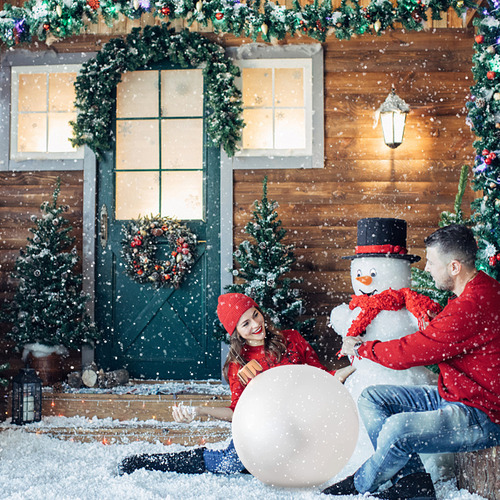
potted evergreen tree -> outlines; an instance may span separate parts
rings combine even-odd
[[[49,385],[64,376],[57,367],[61,355],[66,355],[69,349],[79,350],[82,344],[91,342],[99,337],[99,333],[86,311],[86,305],[89,297],[81,291],[82,275],[74,270],[79,260],[77,250],[73,245],[75,238],[68,235],[73,228],[62,214],[68,210],[68,206],[60,206],[57,202],[61,183],[59,178],[52,197],[52,202],[46,201],[41,205],[41,216],[32,215],[31,219],[36,225],[29,229],[33,236],[27,238],[28,244],[16,260],[13,276],[18,282],[17,288],[13,301],[5,307],[3,318],[12,325],[6,336],[16,342],[18,349],[23,349],[23,360],[28,360],[32,367],[38,369],[45,385]]]

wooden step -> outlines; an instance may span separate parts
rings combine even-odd
[[[24,431],[40,435],[44,435],[64,440],[68,440],[76,442],[100,442],[105,445],[112,444],[125,444],[135,441],[154,443],[161,443],[165,445],[178,444],[186,446],[201,446],[207,443],[215,443],[228,439],[231,434],[231,423],[213,423],[213,425],[173,424],[167,424],[163,426],[142,425],[136,426],[124,426],[116,425],[100,427],[72,426],[61,426],[39,427],[32,425],[23,427]]]
[[[230,395],[197,394],[178,392],[174,394],[164,394],[148,395],[132,393],[120,394],[98,392],[81,393],[52,392],[44,390],[42,394],[42,423],[25,426],[26,431],[79,442],[88,442],[99,441],[104,444],[127,443],[134,441],[160,442],[164,444],[181,444],[188,446],[217,442],[227,439],[231,433],[231,424],[203,417],[190,424],[177,424],[172,417],[172,407],[179,404],[197,406],[230,406]],[[112,419],[112,422],[88,422],[83,425],[62,423],[60,427],[52,422],[45,426],[43,422],[43,417],[83,417],[88,420],[97,419]],[[11,412],[11,395],[8,394],[6,416],[9,417]]]

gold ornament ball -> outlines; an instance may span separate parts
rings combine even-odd
[[[459,0],[457,3],[457,7],[460,8],[462,8],[464,6],[464,2],[463,0]]]
[[[495,124],[495,128],[500,129],[500,123],[498,122],[496,123]]]
[[[496,184],[493,182],[491,183],[490,184],[490,188],[492,189],[496,188]]]
[[[500,92],[496,92],[495,94],[494,92],[493,98],[495,101],[500,100]]]
[[[495,54],[495,47],[492,45],[491,45],[487,47],[486,51],[490,54]]]

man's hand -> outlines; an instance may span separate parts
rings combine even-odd
[[[197,417],[198,413],[196,407],[189,406],[185,406],[181,403],[180,405],[174,405],[172,408],[172,415],[174,420],[178,423],[189,423],[193,421]]]
[[[257,374],[263,370],[262,366],[255,359],[251,360],[238,371],[238,377],[242,385],[247,385],[250,380],[254,378]]]
[[[363,343],[362,337],[358,337],[348,336],[349,337],[345,337],[342,346],[340,353],[345,356],[355,356],[356,354],[354,350],[354,346],[358,346]]]
[[[438,313],[430,310],[428,310],[427,313],[423,314],[418,320],[418,327],[420,331],[421,331],[425,330],[432,320],[436,317]]]

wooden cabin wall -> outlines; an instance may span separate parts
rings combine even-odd
[[[251,218],[254,200],[261,198],[263,176],[269,176],[268,196],[279,202],[279,214],[287,233],[287,241],[294,244],[297,261],[292,274],[305,280],[300,286],[307,303],[307,315],[318,319],[315,332],[322,360],[334,367],[339,338],[327,325],[329,312],[334,306],[347,301],[352,292],[349,271],[350,262],[340,258],[354,253],[357,219],[364,217],[399,217],[408,221],[408,245],[410,252],[424,256],[423,238],[437,228],[441,210],[452,210],[461,167],[465,163],[472,163],[474,137],[465,123],[465,104],[472,80],[473,33],[471,29],[441,29],[417,33],[398,30],[381,36],[367,36],[340,42],[332,37],[324,45],[325,165],[322,169],[239,170],[234,172],[234,242],[236,247],[246,237],[244,226]],[[9,299],[13,291],[13,283],[9,276],[19,249],[25,245],[30,225],[29,217],[51,193],[57,174],[63,178],[62,198],[72,207],[69,215],[81,250],[82,174],[70,172],[52,173],[5,173],[0,173],[0,226],[2,246],[0,253],[0,297]],[[411,106],[403,144],[393,151],[384,145],[380,125],[373,129],[375,111],[387,96],[393,84],[398,94]],[[73,52],[97,49],[113,35],[101,33],[97,36],[85,35],[59,42],[51,48],[59,52]],[[210,39],[227,47],[251,42],[231,36],[207,35]],[[292,38],[278,43],[316,43],[308,38]],[[468,191],[464,201],[464,209],[468,209],[473,193]],[[5,355],[5,342],[0,350],[0,363]]]
[[[414,33],[395,32],[378,37],[362,37],[342,42],[333,39],[324,44],[325,164],[323,169],[301,170],[234,171],[234,233],[235,245],[245,239],[244,228],[252,213],[252,202],[261,197],[263,176],[268,176],[268,197],[279,202],[279,214],[289,242],[294,244],[297,262],[292,274],[304,280],[300,287],[307,302],[307,314],[318,319],[315,330],[324,362],[335,363],[333,354],[338,350],[339,338],[327,324],[331,308],[348,300],[352,291],[349,261],[340,257],[354,254],[357,220],[364,217],[398,217],[408,222],[408,246],[411,253],[425,257],[423,238],[437,228],[441,210],[452,210],[462,164],[473,162],[473,135],[465,123],[466,111],[465,104],[472,81],[471,66],[473,34],[466,30],[448,30]],[[373,128],[375,111],[387,97],[392,85],[410,107],[403,144],[394,150],[384,145],[380,124]],[[469,189],[462,205],[467,211],[474,195]],[[416,266],[423,268],[425,259]]]
[[[13,298],[16,286],[16,282],[11,276],[17,258],[21,249],[25,248],[28,243],[27,238],[34,235],[28,230],[36,225],[29,219],[33,215],[41,216],[40,205],[45,201],[52,202],[52,196],[58,177],[61,177],[61,191],[58,198],[58,205],[68,205],[69,209],[64,215],[69,221],[73,228],[70,235],[75,237],[75,245],[81,257],[82,253],[83,188],[83,172],[0,172],[0,304]],[[14,343],[3,339],[8,325],[0,323],[0,363],[9,362],[10,369],[0,374],[0,376],[16,374],[23,365],[19,353],[14,352]],[[80,362],[78,354],[74,353],[67,362],[75,364]],[[77,272],[82,272],[81,261],[76,267]]]

